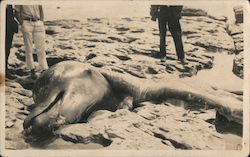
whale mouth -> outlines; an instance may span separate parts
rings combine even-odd
[[[56,97],[54,100],[54,102],[53,100],[51,104],[50,102],[50,106],[49,104],[47,108],[44,108],[46,109],[41,112],[41,113],[34,117],[35,118],[40,115],[47,112],[51,109],[53,108],[51,107],[53,107],[57,104],[58,104],[59,101],[60,103],[63,98],[65,91],[61,91]]]
[[[54,100],[48,105],[47,104],[43,105],[46,107],[40,109],[38,112],[37,107],[33,108],[30,114],[34,114],[32,112],[37,112],[32,117],[28,117],[24,120],[24,124],[23,125],[24,129],[23,134],[27,140],[27,142],[36,141],[43,138],[44,137],[50,135],[48,134],[53,134],[53,131],[57,128],[59,124],[56,123],[60,123],[61,126],[62,124],[60,117],[63,117],[57,114],[59,113],[55,111],[57,110],[52,111],[53,109],[61,105],[64,95],[65,91],[60,91],[62,92],[58,93]],[[36,105],[34,106],[38,106],[40,105]]]

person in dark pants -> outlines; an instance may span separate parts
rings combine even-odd
[[[166,60],[166,38],[167,26],[168,24],[168,28],[171,33],[172,37],[173,37],[177,55],[178,59],[182,64],[186,64],[184,51],[183,49],[182,36],[182,32],[179,20],[181,17],[181,13],[183,6],[172,6],[162,5],[159,5],[155,6],[151,6],[151,11],[152,9],[154,13],[151,13],[152,19],[152,20],[156,20],[156,18],[158,18],[158,22],[160,35],[160,57],[162,62],[165,62]]]
[[[8,59],[10,54],[10,50],[12,46],[12,42],[14,33],[17,33],[18,31],[18,23],[15,21],[14,10],[12,6],[13,5],[7,5],[6,10],[6,25],[5,42],[5,57],[6,61],[5,68],[7,77],[8,75],[7,76],[8,68]]]

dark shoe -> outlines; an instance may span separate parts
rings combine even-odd
[[[31,73],[30,77],[35,80],[36,80],[38,76],[36,74],[34,69],[33,69],[30,71]]]
[[[180,59],[180,63],[184,65],[188,64],[188,62],[184,59]]]
[[[167,59],[165,55],[164,57],[160,58],[161,63],[162,62],[166,62]]]
[[[40,75],[46,71],[47,70],[40,70],[36,73],[39,75]]]
[[[45,71],[46,70],[42,70],[39,75],[43,74]]]

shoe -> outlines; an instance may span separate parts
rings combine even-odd
[[[31,73],[30,77],[35,80],[39,77],[37,76],[34,69],[31,69],[30,73],[31,71]]]
[[[46,71],[48,69],[43,69],[45,70],[40,70],[36,73],[39,75],[40,75]]]
[[[165,55],[164,57],[160,58],[161,63],[162,62],[166,62],[167,59]]]
[[[44,73],[46,70],[42,70],[40,74]]]
[[[180,63],[184,65],[185,65],[189,63],[185,60],[187,59],[180,59]]]

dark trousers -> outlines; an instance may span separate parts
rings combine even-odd
[[[7,68],[8,70],[7,66],[8,68],[7,64],[8,66],[8,59],[10,54],[10,50],[12,46],[12,42],[14,33],[12,30],[8,30],[7,28],[6,32],[5,43],[5,57],[6,65],[5,63],[6,72],[7,74]]]
[[[175,46],[178,59],[184,59],[184,53],[182,39],[182,34],[181,27],[179,21],[179,19],[169,19],[165,17],[159,17],[158,20],[160,35],[160,55],[162,56],[166,56],[166,40],[167,24],[170,31],[174,41]]]

